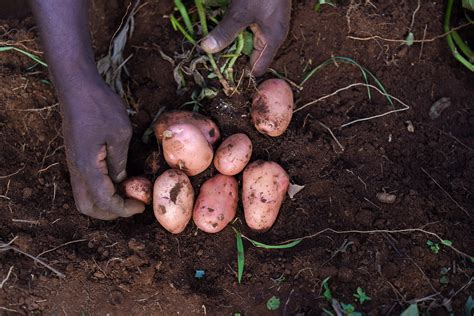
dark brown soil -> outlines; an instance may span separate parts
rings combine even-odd
[[[442,244],[439,253],[432,253],[426,241],[439,242],[435,237],[415,231],[406,233],[337,233],[326,231],[288,250],[268,250],[256,248],[245,241],[245,270],[241,284],[237,283],[235,235],[230,226],[217,235],[204,234],[191,224],[181,235],[170,235],[156,222],[151,207],[142,215],[110,222],[93,220],[79,214],[75,208],[66,166],[56,97],[45,70],[22,55],[0,52],[0,208],[0,239],[5,242],[15,238],[14,246],[43,260],[66,275],[62,280],[27,257],[9,250],[0,254],[0,283],[13,267],[0,292],[0,312],[32,314],[165,315],[173,314],[246,315],[278,314],[321,315],[323,309],[332,310],[321,291],[321,281],[330,275],[329,286],[337,301],[353,304],[357,310],[372,315],[397,315],[413,301],[419,300],[420,310],[430,309],[432,315],[448,314],[440,305],[446,297],[458,316],[468,296],[472,293],[473,263]],[[350,56],[369,69],[382,81],[389,92],[410,106],[410,110],[340,128],[341,124],[394,109],[376,94],[369,102],[365,88],[359,86],[345,91],[296,113],[287,132],[282,137],[268,138],[255,131],[248,115],[254,85],[244,80],[242,93],[230,99],[221,94],[203,108],[203,112],[217,122],[224,137],[236,132],[246,132],[255,144],[253,158],[277,161],[289,172],[292,182],[307,185],[292,201],[287,197],[275,226],[264,234],[254,234],[244,225],[241,206],[234,225],[245,234],[262,242],[275,243],[316,233],[327,228],[338,230],[395,230],[421,227],[451,241],[456,248],[473,256],[474,246],[472,212],[474,208],[474,76],[451,57],[444,37],[410,47],[378,39],[365,41],[350,39],[348,35],[362,37],[377,35],[392,39],[405,39],[417,1],[344,1],[335,8],[325,6],[321,14],[311,10],[315,1],[294,1],[291,32],[271,67],[300,83],[306,68],[334,56]],[[129,175],[142,174],[145,157],[158,147],[155,142],[146,145],[139,140],[159,108],[176,109],[189,99],[189,94],[177,96],[171,65],[161,58],[154,44],[159,44],[168,55],[181,50],[181,36],[173,31],[165,16],[172,9],[171,1],[152,1],[137,14],[136,30],[127,52],[134,54],[128,65],[132,77],[126,82],[138,113],[132,119],[136,133],[130,149]],[[296,96],[298,106],[362,79],[357,68],[339,63],[327,67],[310,79]],[[126,3],[93,1],[91,30],[97,58],[103,56],[126,8]],[[430,39],[442,34],[443,2],[422,1],[413,29],[416,38]],[[10,40],[34,50],[40,50],[37,31],[31,18],[24,20],[0,20],[1,41]],[[428,116],[431,105],[442,97],[449,97],[453,104],[434,121]],[[361,306],[352,295],[361,286],[372,299]],[[376,196],[380,191],[396,194],[395,204],[382,204]],[[266,302],[272,295],[281,298],[281,305],[277,312],[267,311]],[[192,180],[196,189],[215,170],[209,170]],[[343,147],[343,151],[319,121],[330,128]],[[195,269],[205,270],[204,279],[195,278]],[[408,132],[409,121],[413,124],[414,132]]]

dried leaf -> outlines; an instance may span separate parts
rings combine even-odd
[[[295,195],[305,188],[305,185],[292,184],[290,183],[288,190],[288,197],[289,195],[290,199],[293,199]]]

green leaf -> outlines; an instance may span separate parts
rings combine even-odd
[[[303,239],[300,239],[290,242],[286,244],[276,245],[269,245],[255,241],[256,240],[249,239],[249,240],[254,246],[267,249],[286,249],[291,248],[299,244],[302,240]]]
[[[472,10],[474,11],[474,0],[463,0],[462,2],[462,6],[467,9]]]
[[[330,278],[331,277],[326,277],[322,282],[322,287],[324,288],[323,297],[324,297],[329,301],[333,300],[332,299],[332,293],[330,289],[329,288],[328,282]]]
[[[253,35],[251,32],[245,31],[243,32],[244,44],[244,45],[242,49],[242,53],[248,56],[250,56],[253,50]]]
[[[442,284],[448,284],[449,282],[449,277],[445,275],[444,275],[440,277],[439,282]]]
[[[352,314],[355,310],[355,307],[351,304],[346,304],[341,302],[341,304],[340,302],[342,308],[344,312],[348,314]]]
[[[314,11],[319,12],[321,11],[321,6],[326,4],[332,6],[332,7],[336,7],[336,5],[333,1],[329,0],[317,0],[317,1],[314,7]]]
[[[356,289],[356,293],[352,295],[358,299],[360,304],[362,304],[367,301],[371,300],[371,299],[365,292],[363,288],[359,287]]]
[[[267,302],[266,305],[267,309],[273,311],[278,309],[280,305],[280,299],[277,297],[276,296],[272,296]]]
[[[244,256],[244,250],[243,243],[241,235],[241,233],[236,230],[235,229],[236,235],[236,241],[237,253],[238,273],[238,281],[240,285],[242,279],[244,268],[245,261]]]
[[[401,313],[400,316],[419,316],[419,312],[417,304],[411,304],[408,308]]]
[[[414,42],[414,34],[411,32],[410,31],[405,39],[405,44],[408,46],[412,46]]]
[[[469,316],[473,315],[474,307],[474,300],[471,296],[470,295],[466,301],[463,312],[462,316]]]
[[[451,246],[452,245],[452,241],[448,240],[444,239],[446,240],[442,240],[442,244],[446,245],[447,246]]]

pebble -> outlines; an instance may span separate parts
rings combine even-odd
[[[31,197],[33,193],[33,189],[28,187],[25,187],[23,190],[23,199],[27,199]]]

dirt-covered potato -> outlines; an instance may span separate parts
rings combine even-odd
[[[184,172],[175,169],[171,169],[166,171],[156,179],[153,190],[153,207],[155,216],[158,221],[165,229],[174,234],[177,234],[183,231],[188,223],[192,216],[194,197],[194,192],[189,179]]]
[[[271,228],[277,217],[282,203],[285,197],[289,184],[289,177],[287,173],[278,163],[258,160],[247,166],[243,173],[242,198],[246,223],[252,230],[263,232]]]
[[[151,204],[152,198],[152,182],[148,178],[141,176],[134,176],[136,177],[131,177],[123,181],[120,185],[120,190],[126,198],[134,199],[142,202],[148,205]]]
[[[180,123],[169,126],[163,133],[163,137],[162,141],[164,158],[170,167],[184,171],[189,176],[197,175],[203,171],[211,164],[213,157],[213,150],[211,146],[196,126],[188,123]]]
[[[194,207],[193,216],[194,222],[199,229],[208,233],[216,233],[225,228],[228,223],[232,221],[236,214],[238,199],[238,184],[234,177],[219,174],[213,177],[202,184],[199,194]]]
[[[248,163],[251,157],[252,151],[252,143],[248,136],[242,133],[238,133],[230,136],[224,140],[215,153],[214,165],[219,172],[225,175],[235,175],[242,171]]]
[[[253,98],[251,114],[254,125],[259,132],[274,137],[279,136],[284,133],[290,123],[292,117],[294,104],[293,97],[293,93],[289,85],[284,80],[278,79],[269,79],[259,85]]]
[[[179,123],[189,123],[195,125],[201,132],[212,146],[220,137],[220,132],[218,126],[210,119],[200,114],[195,112],[181,111],[173,111],[164,113],[160,116],[154,125],[154,129],[155,135],[158,141],[161,142],[163,137],[163,132],[171,125]]]

